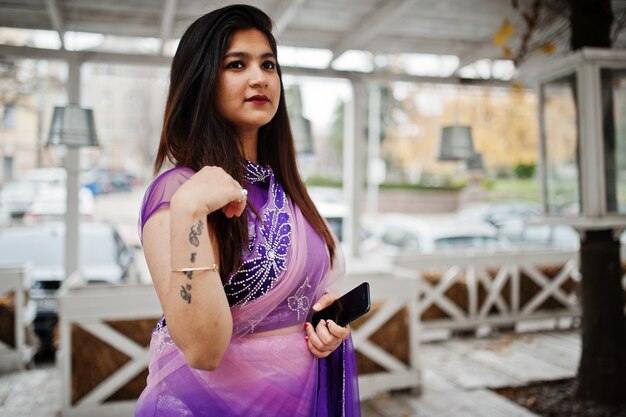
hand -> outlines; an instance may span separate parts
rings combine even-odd
[[[220,167],[206,166],[196,173],[177,190],[172,198],[171,205],[185,205],[193,211],[208,214],[219,209],[229,218],[235,216],[239,217],[244,210],[247,202],[242,193],[243,187]]]
[[[330,320],[321,320],[315,328],[309,323],[305,323],[305,327],[307,335],[305,338],[309,349],[313,355],[319,358],[323,358],[329,355],[340,346],[344,339],[348,338],[350,334],[350,326],[342,327]],[[340,295],[336,293],[327,293],[312,307],[315,312],[322,310],[334,302]]]

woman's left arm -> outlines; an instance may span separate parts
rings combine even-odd
[[[350,334],[350,326],[342,327],[330,320],[321,320],[314,329],[310,322],[305,323],[305,328],[307,335],[305,339],[312,354],[319,358],[323,358],[329,355],[340,346],[344,339],[348,338]],[[314,312],[320,311],[332,304],[339,296],[339,294],[332,292],[326,294],[319,299],[313,307]]]

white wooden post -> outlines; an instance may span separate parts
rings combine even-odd
[[[75,271],[79,269],[79,250],[80,246],[79,237],[79,225],[80,221],[79,202],[79,195],[80,183],[79,179],[80,167],[80,148],[68,146],[64,164],[67,172],[66,189],[67,197],[65,227],[65,278],[69,277]],[[68,103],[74,105],[80,105],[80,80],[81,64],[77,59],[68,60],[69,71],[68,88]]]
[[[370,83],[369,88],[368,127],[368,162],[367,167],[368,171],[367,192],[367,212],[373,215],[377,214],[378,210],[379,186],[380,179],[379,165],[381,161],[380,157],[381,109],[381,93],[380,86],[376,83]]]
[[[603,135],[601,122],[602,118],[601,90],[599,76],[599,67],[594,63],[585,63],[577,73],[577,100],[579,115],[580,157],[581,197],[582,204],[581,213],[591,217],[599,217],[606,212],[606,194],[605,171],[603,144]]]
[[[363,104],[366,97],[364,80],[351,80],[352,88],[352,100],[347,105],[345,115],[344,138],[344,159],[343,175],[344,191],[349,207],[348,215],[343,224],[343,234],[347,247],[347,256],[353,258],[358,257],[360,240],[360,222],[361,204],[363,193],[363,184],[365,168],[364,159],[364,145],[365,141],[364,134],[364,111]]]

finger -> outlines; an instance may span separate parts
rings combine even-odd
[[[241,202],[247,199],[248,191],[238,182],[229,175],[225,174],[227,176],[226,180],[224,184],[225,189],[224,196],[228,201],[230,203],[237,202]]]
[[[222,211],[226,217],[230,218],[235,217],[233,216],[239,217],[245,209],[245,202],[231,202],[222,208]]]
[[[248,196],[248,191],[237,182],[229,176],[228,177],[230,180],[228,186],[229,190],[228,195],[228,200],[221,209],[227,217],[230,218],[234,216],[240,217],[246,207]]]
[[[234,217],[237,213],[238,208],[237,207],[236,203],[231,202],[222,208],[222,210],[226,216],[226,217],[230,218]]]
[[[227,206],[225,206],[221,209],[224,214],[227,218],[232,218],[233,216],[233,211],[228,204]]]
[[[235,182],[236,186],[238,190],[236,199],[231,201],[229,204],[232,210],[232,215],[239,217],[245,209],[247,203],[248,195],[248,191],[244,188],[239,185],[239,183]]]
[[[240,217],[241,215],[244,211],[246,207],[247,203],[247,199],[243,201],[236,204],[235,209],[235,216]]]
[[[318,311],[322,310],[331,304],[338,298],[338,294],[333,292],[329,292],[321,297],[314,305],[313,308],[314,311]]]
[[[322,320],[318,325],[315,330],[318,337],[321,342],[327,347],[336,345],[341,342],[341,339],[338,339],[331,334],[328,329],[326,321]]]
[[[326,344],[322,342],[315,330],[314,330],[312,326],[308,326],[307,331],[307,338],[306,336],[307,341],[311,343],[317,349],[320,351],[324,351],[328,350],[328,346],[326,346]],[[322,321],[320,323],[324,321],[322,319]],[[319,323],[318,326],[319,328]]]
[[[350,330],[349,326],[343,327],[328,319],[327,324],[327,328],[330,334],[337,338],[341,339],[345,339],[349,336],[350,332]]]
[[[323,352],[318,350],[309,340],[307,343],[308,348],[311,353],[318,358],[323,358],[328,356],[331,352]]]
[[[316,333],[314,328],[309,324],[310,325],[306,326],[306,331],[307,335],[305,338],[306,340],[318,349],[321,349],[324,345],[321,341]]]

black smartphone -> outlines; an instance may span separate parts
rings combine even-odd
[[[331,320],[343,327],[365,314],[369,311],[371,306],[369,284],[368,282],[364,282],[339,298],[326,308],[313,314],[311,323],[315,329],[320,320]]]

